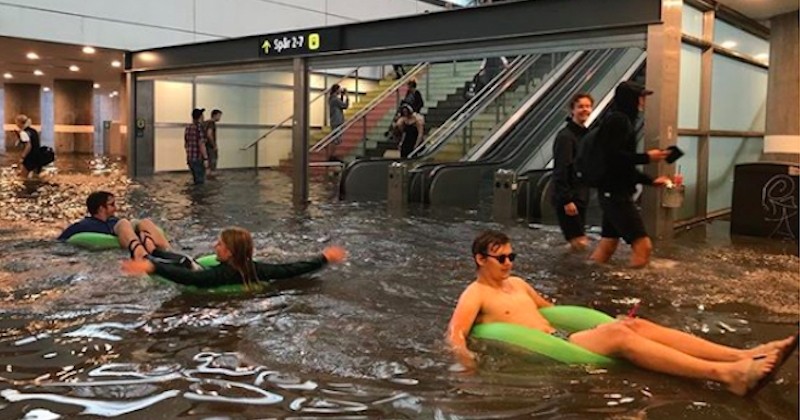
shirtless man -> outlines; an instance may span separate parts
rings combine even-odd
[[[625,359],[642,368],[678,376],[718,381],[734,394],[743,396],[757,390],[763,378],[768,378],[798,345],[796,336],[758,346],[752,349],[737,349],[713,343],[692,335],[664,327],[639,318],[627,318],[566,336],[568,341],[597,354]],[[558,333],[537,310],[554,305],[536,292],[530,285],[520,278],[510,275],[515,257],[509,238],[501,232],[489,231],[480,234],[473,242],[472,253],[477,269],[477,278],[461,295],[450,322],[447,339],[460,362],[470,369],[475,367],[476,355],[467,349],[467,339],[473,324],[499,322],[516,324],[550,333]]]

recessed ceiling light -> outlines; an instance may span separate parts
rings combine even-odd
[[[37,53],[33,52],[28,52],[26,55],[27,58],[33,60],[39,59],[40,58]]]
[[[116,90],[112,92],[113,97],[114,96],[118,96],[119,92],[118,94],[118,90],[117,92]]]
[[[117,60],[115,60],[111,62],[111,66],[116,68],[121,67],[121,62]]]
[[[50,88],[48,87],[43,87],[43,91],[45,92],[49,92],[50,90]]]
[[[730,40],[720,43],[722,47],[727,49],[731,49],[737,46],[738,44],[737,42]]]
[[[98,83],[94,83],[93,86],[94,89],[98,89],[102,86]]]
[[[96,52],[95,48],[94,48],[90,46],[86,46],[84,47],[83,47],[82,51],[87,54],[93,54]]]
[[[76,72],[80,70],[80,68],[76,65],[70,65],[69,68],[70,71]]]
[[[42,76],[45,74],[40,70],[37,69],[33,71],[33,74],[36,76]]]
[[[7,72],[3,74],[3,77],[6,79],[12,79],[13,77],[13,75],[11,73]]]

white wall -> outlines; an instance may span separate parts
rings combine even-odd
[[[417,14],[442,9],[436,6],[417,0],[225,0],[140,0],[134,1],[112,0],[4,0],[0,5],[0,36],[6,36],[123,49],[134,50],[306,28]]]

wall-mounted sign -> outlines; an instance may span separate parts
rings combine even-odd
[[[341,32],[340,28],[325,28],[317,30],[302,31],[259,37],[259,55],[262,57],[279,57],[307,55],[323,52],[335,51],[341,49]]]

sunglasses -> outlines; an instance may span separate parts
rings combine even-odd
[[[507,258],[510,262],[512,262],[516,259],[517,255],[516,253],[509,253],[511,254],[494,255],[486,254],[482,254],[486,257],[491,257],[497,260],[500,264],[504,264]]]

